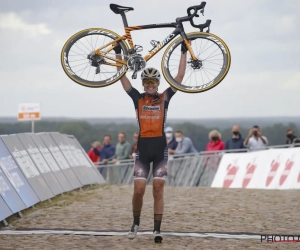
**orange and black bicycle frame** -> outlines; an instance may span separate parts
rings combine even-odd
[[[198,6],[193,6],[188,9],[188,16],[179,18],[176,19],[176,22],[155,24],[136,26],[128,26],[127,20],[124,12],[117,14],[121,14],[124,26],[125,31],[125,35],[122,36],[110,42],[95,50],[95,54],[99,55],[111,60],[115,61],[117,63],[105,63],[112,66],[122,66],[122,64],[126,64],[126,62],[122,60],[107,56],[107,54],[115,47],[113,46],[107,47],[116,43],[121,40],[127,40],[130,47],[129,52],[134,51],[134,46],[131,35],[131,31],[160,28],[170,28],[174,27],[176,29],[172,33],[168,35],[165,39],[157,44],[153,48],[144,58],[145,62],[149,60],[162,49],[177,36],[181,35],[186,46],[191,56],[192,60],[198,60],[194,53],[187,38],[182,22],[189,21],[191,22],[192,26],[199,28],[201,31],[205,28],[209,27],[211,21],[209,20],[204,24],[199,25],[195,25],[192,20],[194,16],[198,16],[197,11],[205,6],[205,2]],[[102,49],[107,48],[105,52],[100,50],[104,50]],[[194,10],[194,13],[191,13],[191,10]]]

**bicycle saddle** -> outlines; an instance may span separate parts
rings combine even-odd
[[[110,4],[110,8],[113,12],[117,14],[121,14],[121,13],[133,10],[135,9],[131,7],[127,7],[114,4]]]

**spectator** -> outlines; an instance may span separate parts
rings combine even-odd
[[[245,148],[244,144],[244,140],[241,135],[240,132],[240,127],[238,125],[234,125],[232,128],[232,138],[228,139],[225,144],[225,150],[240,149],[241,149]]]
[[[115,152],[115,148],[112,144],[111,146],[111,136],[109,135],[105,135],[104,138],[103,143],[103,147],[99,150],[98,150],[94,148],[94,153],[98,156],[100,156],[100,162],[106,163],[110,158],[114,156]]]
[[[299,140],[295,134],[294,136],[294,131],[292,129],[288,129],[286,132],[287,140],[286,139],[286,144],[293,144],[300,143],[300,138]]]
[[[268,146],[268,141],[266,137],[262,135],[259,126],[255,125],[252,129],[251,128],[247,137],[244,142],[244,145],[250,149],[250,150],[255,149],[261,149],[266,148],[267,144]]]
[[[96,141],[91,144],[91,148],[88,152],[88,155],[92,162],[95,163],[99,162],[100,161],[100,157],[95,154],[94,152],[94,148],[96,148],[99,152],[101,145],[102,144],[98,141]]]
[[[220,132],[216,130],[212,130],[209,134],[208,137],[210,141],[208,142],[206,147],[206,151],[213,151],[224,150],[225,148],[225,143],[221,140],[221,136]]]
[[[198,153],[198,152],[193,145],[193,143],[191,139],[183,135],[182,131],[177,131],[175,134],[175,139],[178,144],[175,150],[169,148],[168,150],[169,154],[177,154],[194,153]]]
[[[131,154],[129,157],[131,159],[135,158],[136,150],[137,152],[137,143],[139,134],[136,132],[133,134],[133,144]]]
[[[125,132],[120,132],[118,136],[118,141],[119,141],[117,145],[116,146],[115,154],[108,160],[112,159],[112,163],[116,163],[118,160],[122,160],[129,159],[129,157],[131,153],[131,146],[129,142],[127,141],[126,140],[126,136]]]
[[[170,149],[175,150],[177,147],[178,143],[175,138],[173,134],[173,129],[171,127],[167,127],[165,130],[165,133],[167,141],[167,145],[168,149]]]

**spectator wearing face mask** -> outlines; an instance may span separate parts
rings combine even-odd
[[[250,149],[262,149],[267,147],[268,143],[268,141],[266,137],[262,135],[259,126],[255,125],[252,129],[251,128],[247,137],[244,142],[244,145]]]
[[[210,132],[208,136],[210,141],[208,142],[206,147],[206,151],[213,151],[224,150],[225,148],[225,144],[221,139],[221,135],[219,131],[215,130],[214,130]]]
[[[167,127],[165,130],[166,139],[167,141],[167,145],[168,149],[176,150],[175,149],[177,148],[177,144],[178,144],[173,134],[173,129],[171,127]]]
[[[294,136],[294,133],[292,129],[288,129],[286,132],[286,138],[287,136],[286,144],[296,144],[300,143],[300,138],[299,140],[295,134]]]
[[[177,131],[175,134],[175,139],[177,142],[178,143],[176,148],[175,150],[171,149],[168,149],[169,154],[181,154],[194,153],[198,153],[198,152],[195,148],[191,139],[187,137],[184,136],[182,131]]]
[[[225,146],[225,150],[241,149],[245,148],[244,144],[244,140],[241,135],[240,133],[240,129],[238,125],[234,125],[232,128],[232,137],[226,141]]]

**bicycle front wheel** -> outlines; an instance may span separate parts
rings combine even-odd
[[[106,50],[112,45],[104,46],[119,38],[120,36],[114,32],[106,29],[98,28],[91,28],[89,29],[83,30],[75,34],[67,40],[61,52],[61,64],[64,71],[70,79],[79,84],[86,87],[104,87],[112,84],[120,80],[127,70],[127,64],[123,64],[119,71],[117,68],[117,62],[111,59],[115,59],[115,52],[112,50],[107,53]],[[128,50],[128,44],[122,41],[117,42],[121,45],[121,54],[122,60],[127,60]],[[100,51],[100,55],[94,55],[92,61],[90,56],[96,49],[103,47],[103,51]]]
[[[189,50],[187,53],[187,63],[185,75],[183,81],[180,83],[175,80],[176,75],[177,76],[181,54],[181,44],[183,41],[182,36],[169,45],[163,56],[161,65],[163,74],[167,82],[173,87],[183,92],[190,93],[198,93],[206,91],[218,85],[226,76],[229,70],[231,62],[231,55],[228,47],[222,39],[210,33],[198,32],[187,33],[187,37],[191,42],[191,46],[194,53],[197,58],[198,62],[197,64],[193,64]]]

